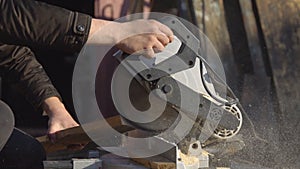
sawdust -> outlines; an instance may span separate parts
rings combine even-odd
[[[181,159],[182,162],[186,165],[194,165],[199,162],[199,159],[197,157],[193,156],[189,156],[179,151],[179,155]]]

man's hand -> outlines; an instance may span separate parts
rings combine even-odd
[[[143,54],[147,57],[153,57],[155,53],[160,52],[165,48],[165,46],[173,40],[173,32],[166,26],[157,21],[153,20],[148,20],[144,19],[136,20],[128,22],[121,23],[104,21],[102,20],[93,19],[90,34],[91,37],[97,29],[99,29],[105,25],[109,23],[109,30],[105,30],[101,31],[101,34],[106,37],[102,39],[108,40],[102,43],[110,43],[117,44],[117,47],[123,51],[130,54],[137,52],[141,52]]]
[[[155,53],[161,52],[165,47],[165,46],[173,40],[173,32],[166,26],[157,21],[153,20],[146,20],[140,19],[142,20],[137,20],[130,22],[122,23],[121,26],[122,30],[127,33],[129,37],[125,39],[121,39],[121,40],[117,45],[118,48],[127,53],[132,54],[130,53],[140,52],[146,56],[149,57],[153,57]],[[126,34],[125,36],[122,37],[126,37]]]
[[[46,112],[49,117],[48,126],[48,134],[51,140],[54,141],[55,141],[55,133],[61,130],[62,130],[73,127],[78,126],[78,124],[71,116],[65,108],[63,104],[57,97],[50,97],[44,101],[43,107],[45,112]]]

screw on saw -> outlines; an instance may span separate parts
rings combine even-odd
[[[162,86],[162,91],[166,94],[172,93],[173,87],[171,85],[167,84]]]

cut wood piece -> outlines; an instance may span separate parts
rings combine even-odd
[[[37,140],[41,142],[45,149],[47,153],[53,152],[55,151],[62,150],[75,147],[79,145],[84,145],[92,141],[80,125],[79,127],[76,127],[57,132],[55,135],[56,140],[55,143],[52,143],[48,136],[46,136],[38,137]],[[110,126],[116,130],[121,133],[128,131],[133,129],[131,127],[125,126],[122,124],[120,116],[116,116],[108,118],[107,117],[106,121]],[[94,122],[87,124],[85,124],[85,129],[89,128],[90,133],[94,131],[99,133],[104,132],[106,132],[105,127],[101,126],[101,122],[97,121],[98,122]],[[102,122],[105,123],[105,121]]]
[[[37,140],[40,141],[44,148],[47,153],[54,152],[60,150],[64,150],[70,148],[70,145],[77,145],[86,144],[91,141],[90,140],[88,136],[86,135],[81,127],[76,127],[61,131],[57,133],[56,134],[56,142],[54,143],[51,142],[47,136],[38,137]]]

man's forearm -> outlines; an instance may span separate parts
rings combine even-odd
[[[151,21],[140,21],[124,23],[109,22],[104,20],[94,19],[87,15],[67,10],[62,8],[31,0],[21,1],[23,0],[0,0],[0,42],[10,44],[27,46],[37,48],[45,47],[46,48],[68,51],[72,52],[79,51],[90,37],[98,30],[109,23],[114,23],[109,26],[109,29],[104,29],[104,32],[101,31],[102,44],[114,44],[118,43],[121,50],[130,53],[145,49],[150,50],[153,56],[153,48],[163,49],[166,44],[165,41],[171,41],[173,34],[171,30],[165,26],[157,22]],[[140,34],[146,34],[146,36],[135,38],[131,38],[123,43],[122,40]]]
[[[64,105],[63,104],[59,98],[54,96],[52,97],[46,98],[42,103],[42,107],[45,112],[46,112],[49,117],[55,116],[59,109],[65,109]]]
[[[29,48],[19,46],[9,45],[0,44],[0,70],[1,74],[4,78],[12,83],[16,84],[20,90],[20,91],[26,98],[37,109],[41,107],[44,100],[50,97],[54,97],[61,98],[57,91],[52,84],[49,78],[41,65],[37,61],[34,55]]]

